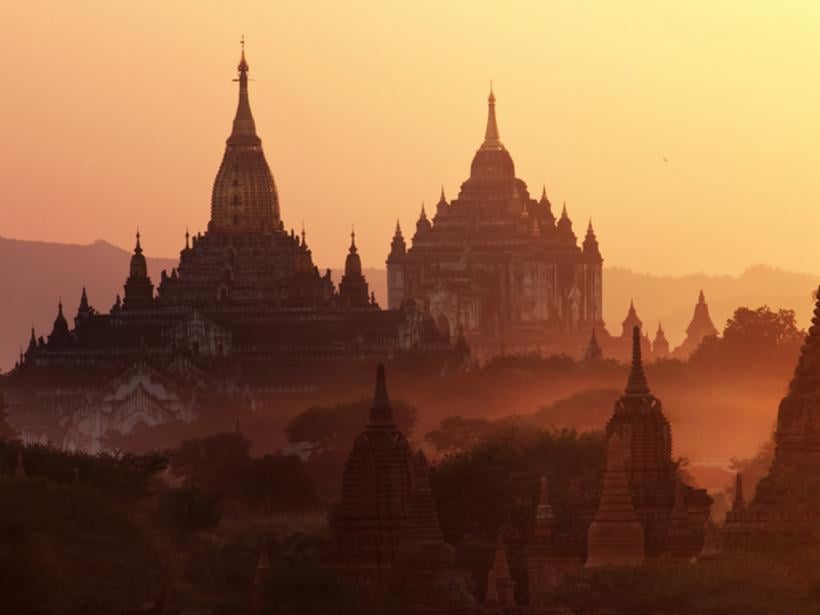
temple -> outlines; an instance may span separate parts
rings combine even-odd
[[[776,539],[794,540],[802,543],[810,539],[817,540],[820,517],[820,484],[816,470],[820,461],[820,364],[820,289],[817,290],[813,318],[786,395],[779,405],[775,434],[775,454],[769,473],[759,482],[752,498],[747,502],[744,497],[742,477],[737,475],[734,504],[727,515],[721,538],[724,547],[741,548],[758,542]]]
[[[443,189],[431,220],[423,205],[409,248],[397,223],[387,259],[388,304],[393,310],[410,298],[428,310],[442,331],[461,325],[470,347],[480,356],[494,355],[503,347],[511,352],[540,351],[546,354],[566,353],[580,358],[593,328],[602,327],[602,258],[591,221],[580,246],[565,204],[557,221],[545,189],[539,199],[532,198],[525,182],[516,177],[513,159],[500,139],[496,114],[496,99],[491,90],[488,101],[488,114],[484,140],[472,159],[469,179],[463,182],[458,196],[448,202]]]
[[[429,482],[429,466],[422,452],[413,453],[407,440],[395,425],[387,390],[384,366],[379,364],[368,424],[356,439],[344,470],[341,497],[331,523],[331,537],[322,561],[345,581],[375,595],[391,594],[401,597],[402,614],[465,615],[475,613],[475,602],[467,587],[465,575],[454,569],[452,549],[444,542]]]
[[[533,523],[533,541],[525,550],[529,583],[530,604],[542,605],[544,609],[556,607],[554,594],[563,573],[584,566],[634,565],[646,559],[669,557],[688,559],[702,552],[712,500],[705,490],[694,488],[683,483],[672,455],[672,437],[669,423],[663,413],[661,401],[652,394],[644,370],[642,356],[643,339],[637,324],[633,324],[631,365],[624,393],[617,401],[605,430],[608,445],[606,470],[599,491],[583,490],[571,496],[573,518],[563,519],[555,514],[550,502],[546,479],[542,478]]]
[[[27,350],[5,382],[9,418],[27,442],[51,442],[71,449],[98,450],[110,430],[128,433],[140,424],[153,425],[176,420],[191,421],[198,413],[198,401],[212,391],[241,398],[241,403],[264,409],[282,395],[329,386],[329,370],[317,367],[335,364],[332,374],[339,379],[361,366],[391,357],[414,357],[432,366],[465,364],[466,341],[443,330],[410,300],[391,310],[381,309],[369,289],[353,234],[346,258],[344,275],[338,285],[315,265],[304,229],[300,234],[285,229],[277,188],[257,133],[249,97],[249,66],[243,49],[237,69],[238,105],[211,193],[210,219],[206,232],[186,236],[177,267],[161,273],[158,285],[149,276],[145,254],[148,238],[138,231],[123,291],[109,311],[95,309],[84,288],[72,327],[59,301],[51,334],[39,337],[32,331]]]
[[[682,360],[687,360],[706,337],[718,335],[718,331],[710,317],[709,308],[702,289],[699,294],[698,301],[695,307],[693,317],[686,330],[686,337],[683,343],[674,350],[673,357]]]

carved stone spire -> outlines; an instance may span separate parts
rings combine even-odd
[[[594,231],[591,217],[589,220],[588,226],[583,244],[583,250],[585,255],[596,260],[601,258],[598,241]]]
[[[485,139],[481,147],[484,150],[496,150],[503,149],[503,145],[501,144],[500,140],[495,111],[495,104],[496,100],[491,86],[488,98],[488,112],[487,123],[485,133]]]
[[[368,428],[395,428],[391,406],[386,385],[385,369],[383,364],[379,364],[377,368],[376,379],[373,400],[371,407]]]
[[[625,392],[627,396],[646,396],[650,395],[650,391],[646,377],[643,368],[641,352],[641,336],[639,326],[633,327],[632,344],[632,359],[631,368]]]

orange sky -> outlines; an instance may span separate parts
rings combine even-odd
[[[245,2],[239,7],[210,1],[72,2],[5,2],[0,9],[0,49],[4,62],[0,117],[0,236],[85,243],[101,237],[130,249],[138,223],[149,255],[174,256],[181,247],[186,226],[203,231],[209,214],[210,191],[236,104],[234,77],[240,33],[246,35],[253,111],[279,189],[285,225],[298,228],[304,220],[318,266],[337,266],[343,261],[352,222],[365,264],[382,266],[396,217],[410,231],[422,200],[435,203],[441,182],[451,197],[468,174],[471,157],[482,140],[489,80],[494,79],[501,137],[516,162],[518,175],[538,194],[543,180],[556,207],[565,199],[578,233],[592,215],[606,263],[654,273],[735,272],[757,262],[803,271],[820,271],[817,231],[820,194],[820,86],[816,69],[820,51],[820,5],[815,0],[780,2],[745,0],[670,2],[627,0],[611,2],[577,0],[504,3],[472,0],[468,2]]]

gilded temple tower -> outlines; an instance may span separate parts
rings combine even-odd
[[[239,98],[231,134],[227,140],[224,156],[214,183],[212,195],[210,231],[218,232],[256,231],[271,232],[282,229],[277,189],[262,149],[261,139],[257,135],[248,95],[248,64],[245,58],[243,42],[242,56],[238,68]]]

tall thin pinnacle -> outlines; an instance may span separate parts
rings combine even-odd
[[[626,395],[648,395],[650,391],[646,377],[643,369],[641,351],[641,335],[639,326],[633,326],[632,353],[632,363],[626,390]]]

